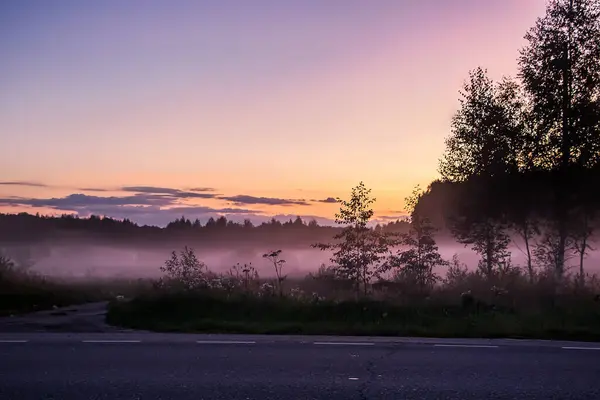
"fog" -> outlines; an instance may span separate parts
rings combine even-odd
[[[160,267],[170,256],[171,251],[183,249],[184,244],[178,247],[117,247],[92,243],[75,245],[66,243],[38,245],[40,244],[0,245],[4,252],[18,263],[46,276],[68,278],[153,278],[161,275]],[[262,277],[272,277],[274,273],[273,266],[261,255],[272,249],[264,248],[232,247],[231,251],[225,248],[214,249],[198,248],[194,249],[199,260],[203,261],[212,272],[225,273],[235,264],[251,263],[259,272]],[[311,248],[282,247],[282,256],[286,261],[284,271],[290,276],[303,276],[310,272],[315,272],[322,263],[328,264],[331,253]],[[442,243],[439,247],[440,252],[445,259],[450,260],[454,254],[458,255],[461,262],[471,269],[475,268],[479,257],[473,251],[458,243]],[[597,273],[600,269],[600,252],[596,251],[586,257],[585,266],[587,273]],[[526,257],[518,247],[511,247],[513,265],[525,265]],[[575,267],[578,263],[578,259],[572,258],[567,264]],[[443,276],[445,271],[441,267],[437,272]]]

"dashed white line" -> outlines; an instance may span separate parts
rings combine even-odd
[[[448,347],[467,348],[497,348],[500,346],[494,345],[470,345],[452,344],[434,344],[434,347]]]
[[[600,347],[582,347],[564,346],[566,347],[562,347],[562,349],[567,350],[589,350],[600,351]]]
[[[197,344],[256,344],[256,342],[254,341],[196,341]]]
[[[30,342],[27,340],[0,340],[0,343],[25,343]]]
[[[312,344],[317,345],[336,345],[361,346],[373,346],[374,344],[375,343],[363,342],[315,342]]]
[[[142,341],[140,340],[82,340],[82,343],[139,343]]]
[[[355,381],[359,379],[359,378],[354,377],[350,377],[347,379]]]

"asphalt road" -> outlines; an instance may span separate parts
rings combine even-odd
[[[0,399],[50,399],[175,399],[179,400],[218,399],[326,399],[330,400],[369,399],[600,399],[600,344],[537,341],[362,338],[214,335],[179,335],[140,333],[0,333]]]

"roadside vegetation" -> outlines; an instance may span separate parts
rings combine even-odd
[[[433,234],[435,229],[413,209],[410,232],[401,235],[383,234],[365,226],[371,216],[369,192],[362,183],[353,190],[350,201],[342,201],[339,222],[347,227],[334,240],[334,244],[315,244],[322,249],[334,249],[330,265],[324,265],[303,279],[285,279],[283,253],[278,250],[265,253],[267,261],[261,270],[276,269],[275,277],[262,279],[257,268],[249,264],[233,266],[227,274],[214,274],[188,246],[173,254],[161,269],[166,274],[153,284],[153,289],[127,302],[111,302],[107,318],[108,323],[133,328],[169,332],[191,332],[420,336],[449,337],[495,337],[600,340],[600,282],[594,277],[588,277],[583,285],[576,274],[566,274],[560,282],[556,281],[552,270],[537,265],[533,281],[526,268],[496,263],[490,273],[486,263],[471,272],[455,257],[447,262],[439,255]],[[416,202],[421,194],[417,189],[407,200],[407,207]]]

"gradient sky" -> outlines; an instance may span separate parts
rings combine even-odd
[[[424,187],[437,176],[437,164],[458,100],[458,92],[469,70],[482,65],[495,78],[516,73],[516,59],[525,32],[544,11],[545,0],[271,0],[155,1],[3,0],[0,4],[0,124],[0,211],[101,213],[117,217],[129,216],[143,223],[163,223],[182,213],[192,218],[224,214],[235,219],[297,214],[332,218],[338,205],[324,200],[330,197],[345,196],[361,180],[373,190],[379,219],[400,215],[404,198],[417,183]]]

